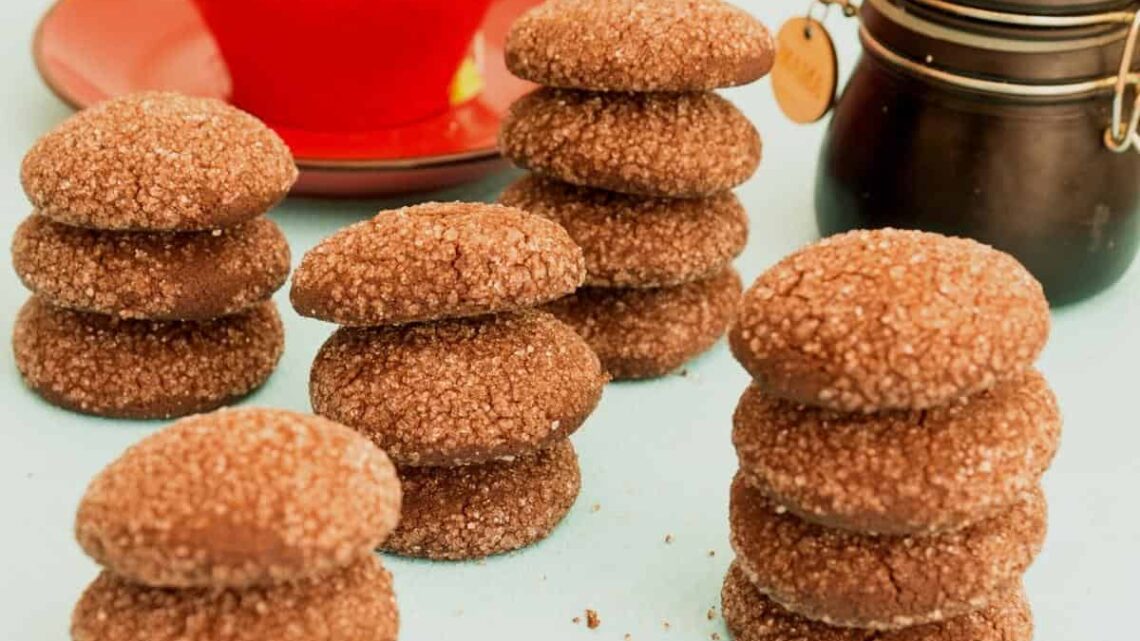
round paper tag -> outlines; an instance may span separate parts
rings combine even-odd
[[[795,18],[784,24],[777,36],[777,58],[772,73],[772,83],[776,99],[782,111],[793,121],[804,124],[818,121],[828,112],[834,101],[838,80],[838,66],[834,44],[821,22],[807,18]]]

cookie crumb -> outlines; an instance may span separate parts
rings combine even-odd
[[[666,620],[667,621],[663,621],[663,629],[667,631],[671,629],[671,623]]]
[[[601,507],[600,503],[595,503],[591,506],[590,511],[592,513],[596,513],[600,511]]]
[[[716,551],[712,549],[710,549],[707,554],[709,558],[710,557],[715,557],[716,553]]]
[[[667,534],[664,539],[665,544],[671,544],[674,540],[674,538],[672,534]]]
[[[632,636],[630,633],[626,633],[623,638],[624,641],[630,641],[632,640]]]
[[[710,607],[706,613],[707,620],[711,621],[716,618],[716,612],[715,607]]]
[[[581,622],[581,617],[576,616],[572,618],[572,623],[576,624],[580,624]]]
[[[597,612],[591,609],[588,609],[585,611],[587,619],[587,627],[592,630],[598,628],[601,622]]]
[[[720,641],[721,637],[718,633],[714,632],[710,635],[710,639],[713,641]]]

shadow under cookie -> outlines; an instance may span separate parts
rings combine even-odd
[[[381,547],[385,551],[404,556],[443,560],[472,560],[516,550],[546,538],[566,515],[576,500],[580,487],[580,470],[574,449],[569,441],[562,441],[542,451],[510,460],[460,467],[412,467],[399,470],[404,494],[400,524]]]

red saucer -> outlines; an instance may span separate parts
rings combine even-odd
[[[543,0],[498,0],[491,6],[483,26],[485,56],[483,73],[485,86],[479,96],[441,115],[398,128],[356,132],[327,132],[303,130],[268,123],[289,143],[301,172],[295,194],[331,196],[380,195],[440,188],[476,179],[505,165],[495,148],[499,125],[509,105],[533,86],[510,75],[503,64],[502,46],[509,26],[515,17]],[[36,65],[47,86],[63,100],[78,109],[114,95],[149,89],[164,89],[228,99],[231,79],[213,41],[189,0],[58,0],[41,21],[32,47]]]

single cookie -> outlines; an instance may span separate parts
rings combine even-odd
[[[131,583],[105,570],[84,592],[72,615],[71,638],[75,641],[309,641],[319,640],[356,641],[396,641],[399,626],[398,613],[390,575],[373,554],[345,569],[313,579],[242,590],[209,588],[177,589],[147,587]]]
[[[800,517],[829,527],[890,534],[920,534],[957,529],[994,516],[1012,505],[1037,486],[1057,450],[1062,422],[1054,395],[1040,374],[1030,369],[1025,374],[972,397],[953,401],[949,405],[920,411],[896,411],[877,414],[848,414],[806,407],[765,395],[755,383],[742,396],[735,414],[733,440],[740,458],[740,469],[750,484]]]
[[[730,268],[710,279],[669,288],[649,289],[618,289],[584,288],[572,295],[544,307],[561,320],[575,328],[598,355],[605,370],[616,380],[644,379],[664,376],[711,348],[724,333],[736,311],[740,296],[741,282],[736,272]]]
[[[1038,488],[1000,516],[956,532],[922,537],[877,536],[827,528],[798,519],[753,489],[738,475],[732,485],[730,508],[731,541],[739,563],[753,584],[769,598],[799,615],[833,625],[874,629],[892,629],[951,619],[988,606],[998,594],[1014,586],[1040,550],[1046,531],[1046,509],[1043,495]]]
[[[395,468],[382,451],[351,429],[319,417],[274,409],[235,409],[186,418],[138,442],[92,480],[79,506],[75,529],[78,542],[93,559],[122,578],[153,587],[249,587],[318,576],[372,556],[373,549],[393,530],[399,517],[401,492]]]
[[[55,223],[39,215],[32,215],[18,227],[12,245],[13,262],[18,276],[42,301],[56,306],[129,318],[164,320],[205,320],[240,312],[269,299],[286,280],[290,265],[289,246],[283,234],[273,221],[262,218],[232,228],[210,232],[173,233],[123,232],[92,230]]]
[[[13,346],[16,363],[27,385],[50,403],[74,411],[108,417],[140,419],[169,418],[212,410],[240,399],[262,385],[274,371],[284,347],[284,330],[273,302],[267,302],[244,313],[210,321],[157,321],[123,320],[104,315],[70,311],[53,307],[33,297],[20,311],[15,322]]]
[[[577,185],[639,195],[680,198],[709,196],[741,184],[757,170],[761,155],[761,137],[743,114],[727,100],[713,93],[599,94],[579,91],[542,88],[514,102],[500,132],[500,149],[512,162],[535,173]]]
[[[744,249],[748,235],[748,217],[739,200],[729,191],[702,199],[648,199],[581,187],[529,175],[512,185],[501,195],[500,202],[549,218],[562,225],[584,252],[587,272],[586,286],[652,288],[678,285],[711,277],[725,269]]]
[[[514,22],[508,35],[505,50],[507,67],[514,75],[546,86],[607,91],[646,92],[698,91],[748,84],[768,74],[775,61],[775,42],[766,27],[746,12],[721,0],[670,0],[648,3],[643,0],[552,0],[532,9]]]
[[[386,551],[400,555],[441,560],[470,560],[512,551],[532,544],[547,537],[572,507],[580,490],[580,473],[577,457],[569,441],[562,441],[547,449],[512,460],[472,466],[400,469],[400,476],[404,491],[404,502],[399,527],[381,546]]]
[[[513,208],[477,203],[429,203],[381,213],[371,220],[355,224],[322,241],[304,257],[293,278],[291,300],[299,314],[351,326],[376,326],[514,311],[539,305],[574,291],[586,278],[583,254],[561,227],[546,219]]]
[[[828,238],[791,255],[763,274],[745,295],[738,321],[729,336],[733,352],[766,393],[807,404],[848,412],[930,408],[985,389],[1014,376],[1033,363],[1046,342],[1050,326],[1049,309],[1040,284],[1013,257],[974,241],[923,232],[886,229],[852,232]]]
[[[263,214],[283,198],[298,177],[289,149],[274,132],[254,117],[216,99],[191,97],[165,92],[144,92],[111,99],[75,114],[40,139],[23,158],[21,177],[25,192],[42,215],[58,222],[84,227],[118,230],[185,231],[230,227]]]
[[[311,370],[310,393],[314,412],[350,426],[367,435],[402,467],[479,463],[530,452],[565,438],[577,430],[598,404],[606,380],[596,355],[572,329],[546,313],[530,312],[385,328],[358,329],[342,327],[327,341],[318,354]]]
[[[1032,641],[1033,623],[1029,605],[1020,586],[1001,592],[987,608],[944,621],[884,632],[854,628],[841,628],[810,620],[791,613],[760,593],[748,580],[743,570],[734,562],[725,578],[722,590],[722,613],[726,626],[736,641]]]

